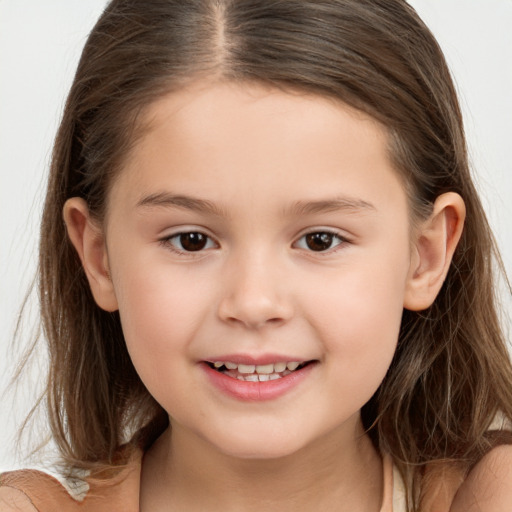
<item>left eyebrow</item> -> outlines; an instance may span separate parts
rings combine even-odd
[[[297,216],[310,214],[332,212],[343,210],[353,213],[376,211],[376,207],[372,204],[361,199],[342,197],[336,197],[336,198],[312,201],[297,201],[284,211],[285,215],[297,215]]]

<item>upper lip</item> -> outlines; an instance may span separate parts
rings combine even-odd
[[[225,354],[206,359],[204,360],[209,363],[222,362],[231,362],[236,364],[251,365],[267,365],[273,363],[286,362],[284,363],[293,362],[304,363],[311,360],[291,355],[273,354],[264,354],[256,356],[255,355],[239,354]]]

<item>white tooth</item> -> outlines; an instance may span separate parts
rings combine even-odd
[[[246,375],[243,377],[246,381],[253,382],[258,382],[258,375],[254,374],[248,374],[250,375]]]
[[[242,376],[240,375],[236,377],[238,380],[245,381],[245,378]]]
[[[271,375],[265,374],[259,374],[258,377],[260,382],[265,382],[269,380],[270,376]]]
[[[290,362],[286,365],[288,369],[288,370],[292,371],[296,370],[300,363],[298,362]]]
[[[279,363],[274,363],[274,370],[276,373],[283,372],[286,368],[286,363],[284,362],[277,362]]]
[[[281,378],[281,376],[275,373],[274,373],[270,375],[269,376],[269,380],[276,380]]]
[[[257,365],[256,368],[256,372],[259,374],[270,374],[274,372],[274,364],[270,363],[272,364],[262,365]]]
[[[214,366],[215,368],[219,368],[225,364],[222,362],[214,362]]]
[[[233,370],[237,368],[238,365],[234,363],[229,362],[225,362],[224,364],[229,370]]]
[[[254,373],[255,369],[255,365],[249,365],[239,364],[238,367],[238,371],[243,374],[250,374]]]

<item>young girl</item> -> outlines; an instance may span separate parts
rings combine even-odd
[[[404,0],[196,0],[112,0],[92,32],[84,50],[56,140],[42,226],[40,258],[40,300],[50,356],[47,402],[52,433],[67,467],[61,482],[36,470],[7,473],[0,478],[0,510],[53,511],[365,511],[506,511],[512,498],[512,437],[507,427],[512,417],[512,370],[496,312],[493,273],[495,246],[469,173],[460,109],[444,58],[432,35]]]

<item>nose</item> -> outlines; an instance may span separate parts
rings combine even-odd
[[[224,279],[222,297],[219,303],[218,316],[224,322],[244,327],[253,330],[273,325],[277,326],[285,323],[292,318],[293,314],[290,289],[288,289],[275,263],[268,258],[259,257],[253,254],[249,257],[241,258],[236,262],[231,263]]]

